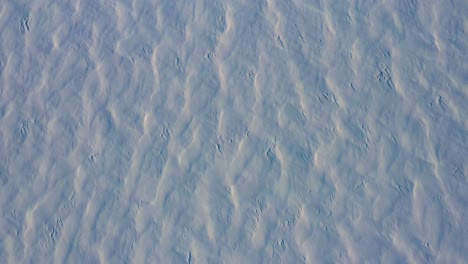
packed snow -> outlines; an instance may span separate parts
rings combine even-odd
[[[459,0],[349,0],[34,0],[0,0],[0,263],[468,263],[468,1]]]

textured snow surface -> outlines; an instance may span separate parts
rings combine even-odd
[[[0,263],[436,263],[468,263],[468,2],[461,0],[389,0],[385,1],[285,0],[0,0]]]

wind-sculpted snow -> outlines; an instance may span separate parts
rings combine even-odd
[[[32,1],[0,0],[0,263],[466,263],[468,259],[468,74],[467,1],[399,1],[217,0],[120,0]]]

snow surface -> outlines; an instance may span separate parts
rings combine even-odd
[[[468,36],[468,1],[459,0],[365,0],[152,0],[0,0],[0,263],[418,263],[468,263]]]

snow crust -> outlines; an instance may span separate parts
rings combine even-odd
[[[330,1],[306,0],[59,0],[0,0],[0,263],[468,263],[468,107],[467,26],[468,2],[461,0]]]

